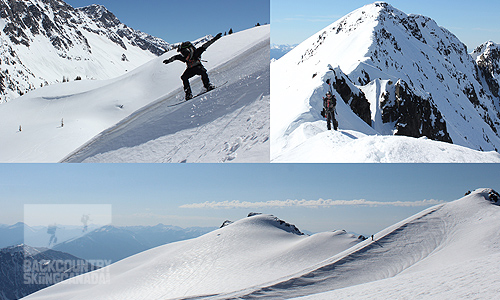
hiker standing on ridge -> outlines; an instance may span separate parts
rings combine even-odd
[[[198,48],[194,47],[192,43],[188,41],[181,44],[181,46],[176,50],[181,53],[163,61],[163,63],[168,64],[176,60],[179,60],[186,63],[187,67],[181,77],[183,83],[185,94],[185,101],[192,99],[193,97],[189,81],[189,79],[199,74],[202,78],[203,84],[207,91],[215,89],[215,87],[210,83],[207,71],[204,67],[201,62],[201,55],[205,50],[222,36],[222,33],[218,33],[215,37]]]
[[[323,99],[323,107],[322,116],[326,118],[327,120],[327,129],[331,131],[331,124],[333,121],[334,129],[336,131],[338,127],[338,123],[335,118],[335,114],[336,98],[332,93],[328,91]]]

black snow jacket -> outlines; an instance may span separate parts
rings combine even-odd
[[[333,112],[336,105],[336,99],[334,95],[333,94],[331,100],[325,97],[323,100],[324,110],[327,112]]]
[[[163,63],[167,64],[172,62],[176,60],[179,60],[187,64],[187,68],[191,68],[196,66],[201,65],[201,57],[202,53],[206,51],[206,49],[216,41],[221,38],[222,34],[220,33],[215,36],[215,37],[198,48],[196,48],[193,46],[188,48],[189,54],[186,56],[179,54],[172,57],[163,61]]]

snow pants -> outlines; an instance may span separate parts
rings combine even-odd
[[[327,125],[327,129],[330,130],[331,130],[331,124],[332,122],[334,126],[334,130],[337,130],[338,126],[338,124],[336,120],[334,115],[334,111],[326,111]]]
[[[208,78],[207,70],[201,64],[196,66],[189,68],[188,67],[182,75],[181,78],[183,82],[184,88],[185,93],[191,95],[192,93],[189,81],[189,79],[197,75],[200,75],[202,79],[203,84],[206,89],[210,86],[209,76]]]

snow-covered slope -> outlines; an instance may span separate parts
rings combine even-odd
[[[108,225],[92,231],[83,236],[62,242],[52,247],[52,249],[64,252],[86,259],[95,259],[108,260],[114,262],[152,248],[169,243],[194,238],[213,230],[215,228],[183,228],[159,224],[155,226],[141,226],[119,227]]]
[[[318,266],[268,284],[225,295],[218,295],[217,299],[233,297],[283,299],[309,295],[311,299],[397,299],[441,296],[458,299],[469,298],[488,299],[495,298],[499,291],[497,273],[500,266],[500,236],[497,224],[500,220],[500,195],[491,189],[479,189],[458,200],[429,208],[374,235],[375,240],[368,239],[339,254],[327,259]]]
[[[495,298],[499,291],[497,273],[500,266],[500,236],[497,224],[500,220],[500,195],[491,189],[479,189],[458,200],[429,208],[375,234],[373,239],[364,240],[343,231],[325,232],[306,237],[296,227],[270,215],[251,214],[246,218],[233,223],[225,221],[223,227],[198,238],[161,246],[125,259],[102,270],[111,274],[111,283],[100,285],[83,285],[59,284],[36,293],[25,299],[200,299],[251,299],[255,298],[284,299],[306,296],[316,299],[374,298],[379,299],[414,297],[427,295],[436,296],[441,292],[453,298],[466,298],[472,296],[483,299]]]
[[[223,37],[211,46],[203,55],[211,81],[216,85],[229,81],[226,85],[201,97],[180,105],[169,107],[183,99],[182,84],[180,77],[186,66],[179,61],[165,66],[161,61],[175,54],[169,52],[118,78],[104,81],[80,81],[49,86],[32,92],[20,98],[0,106],[0,135],[3,145],[0,149],[0,162],[57,162],[67,157],[66,161],[136,161],[183,162],[202,161],[206,162],[227,161],[269,161],[269,42],[270,30],[268,25],[254,28]],[[198,78],[192,80],[193,91],[201,90],[201,84]]]
[[[94,5],[75,9],[61,0],[1,0],[0,8],[0,103],[14,99],[27,92],[45,85],[71,80],[72,81],[79,77],[83,79],[107,79],[116,77],[125,73],[164,53],[173,47],[166,42],[150,35],[130,28],[120,22],[114,15],[101,5]]]
[[[280,59],[271,63],[272,102],[271,109],[271,161],[310,161],[305,149],[321,147],[332,155],[311,158],[316,161],[330,161],[329,156],[336,155],[336,161],[357,161],[351,156],[340,156],[339,151],[347,153],[353,138],[342,141],[333,137],[337,142],[333,149],[331,143],[306,145],[319,134],[327,135],[325,121],[321,116],[322,98],[329,89],[326,79],[333,81],[331,87],[338,100],[337,110],[340,130],[345,135],[350,130],[369,135],[402,135],[416,138],[424,136],[432,140],[460,145],[445,151],[462,151],[466,162],[469,151],[462,147],[482,151],[498,151],[500,147],[500,100],[486,83],[487,77],[478,67],[472,56],[466,52],[466,47],[449,31],[439,26],[432,19],[418,15],[408,15],[383,2],[375,2],[351,13],[309,38]],[[419,140],[414,140],[414,147],[397,157],[396,161],[432,161],[434,154],[449,146],[443,143],[429,143],[420,147]],[[476,153],[470,161],[500,161],[497,155]],[[385,138],[392,146],[386,150],[393,152],[401,150],[399,139]],[[456,161],[456,156],[442,155],[437,161]],[[429,149],[429,144],[432,149],[426,157],[420,157],[413,153]],[[363,156],[360,161],[378,161]],[[373,152],[381,152],[381,148],[372,148]]]
[[[90,285],[70,285],[60,284],[31,295],[25,299],[149,299],[167,299],[206,296],[223,292],[229,292],[274,280],[314,265],[358,243],[360,239],[343,231],[326,232],[308,236],[302,234],[296,227],[270,215],[253,215],[195,239],[161,246],[125,259],[110,266],[111,277],[110,284],[94,286]]]

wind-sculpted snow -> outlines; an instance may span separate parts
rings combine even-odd
[[[400,299],[408,295],[417,296],[417,291],[423,296],[428,294],[437,295],[436,291],[447,291],[450,295],[454,287],[458,287],[455,297],[465,298],[472,293],[480,298],[497,293],[499,288],[493,283],[499,280],[494,278],[492,284],[482,283],[500,267],[497,259],[500,255],[500,244],[497,225],[500,218],[500,209],[490,202],[492,189],[480,189],[463,198],[446,204],[433,207],[388,228],[374,235],[375,240],[368,239],[312,268],[268,284],[225,295],[219,295],[213,299],[226,299],[235,297],[243,299],[263,298],[272,299],[283,299],[311,295],[308,299],[344,299],[360,295],[362,299],[382,299],[395,298]],[[464,277],[472,286],[468,288],[461,281]],[[482,291],[473,286],[480,284]],[[482,273],[470,275],[469,271]],[[430,275],[431,280],[425,275]]]
[[[313,155],[297,151],[292,157],[285,153],[298,144],[297,137],[303,134],[292,134],[302,124],[317,124],[323,133],[326,129],[326,123],[319,113],[322,108],[322,98],[328,89],[324,81],[329,78],[333,80],[334,94],[348,104],[350,108],[347,112],[341,107],[337,109],[340,131],[351,130],[367,133],[365,126],[359,122],[342,123],[342,118],[359,118],[374,129],[370,135],[402,135],[416,138],[425,137],[432,140],[445,142],[480,151],[498,151],[500,147],[500,111],[497,82],[492,71],[497,60],[493,46],[485,47],[481,68],[467,52],[465,46],[449,31],[439,26],[430,18],[417,15],[408,15],[383,2],[377,2],[358,9],[309,38],[280,59],[271,64],[273,90],[271,112],[271,161],[310,161]],[[402,162],[432,161],[434,152],[447,146],[440,143],[434,146],[434,151],[425,157],[413,157],[411,153],[402,153],[395,161]],[[332,161],[327,158],[339,148],[330,149],[328,141],[324,145],[309,145],[310,148],[321,147],[325,153],[330,152],[323,162]],[[499,159],[486,153],[479,161],[492,162]],[[449,157],[439,156],[439,161],[457,162],[456,156]],[[352,157],[337,156],[337,161],[352,161]],[[300,143],[315,143],[304,136]],[[469,162],[464,149],[463,162]],[[314,157],[315,161],[321,162],[322,157]],[[371,161],[368,157],[357,162]],[[393,139],[392,144],[398,143],[398,139]],[[477,154],[471,162],[481,155]]]
[[[362,241],[358,237],[341,230],[321,233],[310,236],[303,235],[290,231],[290,226],[273,216],[260,214],[242,219],[198,238],[161,246],[125,259],[110,266],[111,277],[110,284],[94,286],[90,285],[66,285],[60,284],[27,297],[26,299],[133,299],[168,299],[198,297],[230,292],[274,280],[317,264],[326,259]]]
[[[0,136],[4,146],[0,148],[0,162],[58,162],[85,145],[75,159],[82,159],[109,161],[185,162],[196,161],[200,162],[241,161],[269,162],[269,49],[270,25],[254,28],[223,37],[211,46],[203,55],[204,63],[214,84],[228,82],[225,86],[178,106],[166,107],[182,100],[180,76],[186,65],[178,61],[165,66],[161,61],[177,53],[169,52],[115,79],[103,81],[81,81],[55,85],[36,90],[20,98],[0,105]],[[194,92],[201,90],[200,79],[192,79]],[[96,147],[95,151],[89,148],[92,143]],[[88,158],[100,153],[109,154]]]
[[[255,298],[282,299],[306,296],[311,299],[341,299],[353,297],[382,299],[432,295],[442,292],[460,299],[473,295],[479,298],[493,298],[498,292],[498,280],[494,275],[500,266],[500,243],[498,225],[500,218],[499,194],[491,189],[479,189],[458,200],[434,206],[374,234],[373,238],[366,239],[349,234],[342,230],[320,233],[308,236],[302,234],[291,225],[271,215],[255,214],[233,223],[226,222],[224,227],[194,239],[161,246],[123,260],[101,270],[111,272],[111,283],[101,285],[67,285],[59,284],[31,295],[25,299],[198,299],[251,299]]]

